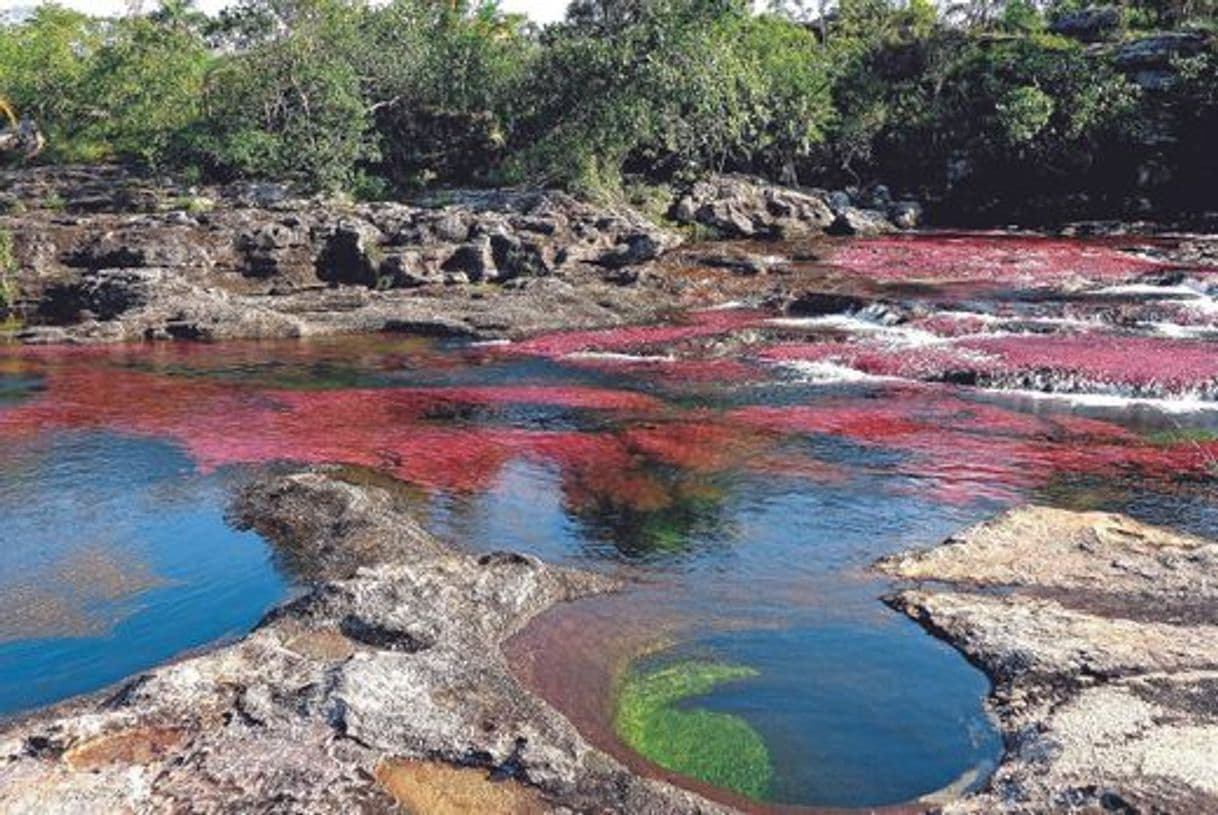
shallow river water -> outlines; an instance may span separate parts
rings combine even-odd
[[[835,296],[807,297],[782,318],[743,307],[686,313],[663,325],[550,335],[510,344],[371,337],[299,342],[0,351],[0,716],[98,688],[179,653],[243,633],[298,580],[257,537],[226,525],[225,504],[251,466],[271,461],[344,462],[382,470],[407,483],[429,528],[462,547],[525,550],[552,561],[611,571],[631,585],[623,596],[553,611],[515,644],[512,658],[533,688],[552,700],[604,748],[659,773],[665,767],[757,800],[823,806],[889,805],[982,780],[1000,756],[1002,742],[983,710],[988,680],[957,654],[881,604],[889,585],[866,570],[876,557],[927,544],[1019,502],[1111,509],[1207,535],[1217,528],[1218,362],[1214,277],[1099,244],[972,236],[847,242],[785,271]],[[682,764],[679,745],[656,743],[656,729],[722,742],[737,770]]]

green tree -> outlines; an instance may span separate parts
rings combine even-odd
[[[37,120],[49,138],[51,158],[70,160],[93,157],[91,152],[76,135],[97,109],[87,95],[84,81],[90,69],[91,60],[104,41],[105,23],[55,4],[46,4],[37,7],[26,21],[0,26],[0,91],[10,98],[21,112]]]
[[[353,184],[361,162],[377,157],[369,109],[362,94],[361,79],[354,56],[361,43],[360,31],[366,10],[364,4],[330,0],[266,0],[248,7],[265,15],[269,23],[260,42],[216,64],[203,85],[204,120],[184,136],[186,151],[209,174],[221,177],[266,176],[296,180],[319,189],[336,190]]]

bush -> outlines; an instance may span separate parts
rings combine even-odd
[[[586,190],[617,191],[624,170],[663,179],[728,169],[779,169],[807,156],[822,139],[832,112],[829,77],[812,33],[772,17],[753,17],[745,5],[727,0],[670,0],[636,5],[616,16],[576,11],[571,20],[545,31],[541,56],[529,82],[529,114],[518,129],[512,165],[517,177],[535,182],[572,184]]]

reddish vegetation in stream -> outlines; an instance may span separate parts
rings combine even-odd
[[[831,255],[829,262],[835,267],[868,279],[885,281],[990,282],[1033,287],[1062,286],[1073,281],[1122,281],[1167,268],[1164,264],[1101,244],[1023,236],[971,236],[914,236],[883,238],[845,243]]]
[[[0,439],[27,437],[58,429],[101,429],[175,439],[205,468],[284,459],[311,462],[340,461],[382,468],[423,487],[467,491],[491,488],[506,462],[521,457],[559,468],[565,495],[574,510],[607,503],[642,512],[663,509],[698,484],[656,476],[657,464],[697,477],[731,470],[840,481],[850,471],[803,454],[797,468],[780,448],[788,435],[832,436],[904,454],[896,470],[912,480],[908,488],[927,491],[942,500],[967,501],[985,495],[1008,499],[1064,473],[1110,475],[1119,470],[1166,478],[1206,473],[1218,455],[1218,442],[1156,447],[1111,423],[1071,416],[1037,416],[966,400],[944,388],[892,388],[880,398],[829,398],[795,406],[750,406],[726,412],[682,408],[633,391],[570,386],[399,388],[307,391],[249,387],[206,377],[153,373],[65,355],[25,358],[17,369],[42,376],[44,389],[24,401],[0,409]],[[547,405],[573,411],[595,411],[614,423],[603,431],[523,429],[496,423],[497,405]]]
[[[1080,336],[1025,336],[970,339],[963,346],[984,353],[998,361],[992,370],[1003,373],[1050,372],[1075,377],[1091,383],[1131,387],[1139,391],[1168,394],[1184,394],[1218,388],[1218,352],[1213,344],[1202,341],[1170,340],[1151,337],[1089,334]]]
[[[967,338],[935,344],[910,347],[869,337],[843,342],[826,341],[777,345],[764,350],[759,357],[769,362],[831,362],[869,375],[929,381],[966,381],[984,385],[1022,387],[1055,392],[1080,393],[1104,393],[1112,391],[1131,396],[1159,397],[1208,396],[1218,391],[1218,353],[1209,342],[1097,333],[1081,334],[1026,334]]]
[[[631,326],[598,330],[565,332],[545,335],[508,346],[504,350],[509,353],[549,356],[558,356],[590,351],[609,353],[639,352],[651,348],[663,348],[679,342],[706,337],[712,337],[758,324],[764,316],[756,312],[740,309],[722,309],[691,313],[684,323],[647,326]]]
[[[851,342],[832,342],[794,343],[774,346],[763,351],[759,358],[772,362],[829,362],[847,367],[872,376],[935,380],[941,379],[952,372],[984,372],[992,369],[992,360],[979,353],[973,353],[948,345],[925,346],[916,348],[896,347],[873,340],[859,340]]]
[[[879,400],[829,400],[813,405],[790,407],[754,406],[732,412],[732,420],[777,432],[839,436],[869,446],[899,450],[912,457],[899,466],[941,500],[963,502],[984,496],[1010,500],[1022,491],[1046,484],[1057,474],[1069,473],[1112,476],[1122,471],[1163,478],[1208,475],[1218,461],[1218,442],[1155,447],[1113,424],[1079,417],[1041,417],[965,400],[950,392],[909,388],[892,390]]]

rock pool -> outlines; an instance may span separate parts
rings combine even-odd
[[[1002,749],[984,708],[987,680],[962,657],[877,601],[891,587],[866,569],[877,557],[929,542],[1019,502],[1122,510],[1149,521],[1205,533],[1218,518],[1212,486],[1218,449],[1215,277],[1100,244],[973,235],[849,242],[818,260],[790,264],[811,288],[779,314],[766,307],[694,311],[663,325],[551,334],[514,343],[477,343],[382,336],[281,343],[0,349],[0,503],[5,517],[0,579],[5,611],[0,636],[0,715],[100,687],[180,652],[247,629],[302,576],[256,537],[223,523],[229,487],[248,468],[274,461],[347,462],[400,479],[428,528],[462,546],[529,551],[551,561],[610,571],[632,585],[625,595],[554,610],[522,637],[513,657],[524,677],[605,749],[656,773],[675,772],[759,801],[820,806],[880,806],[982,781]]]

